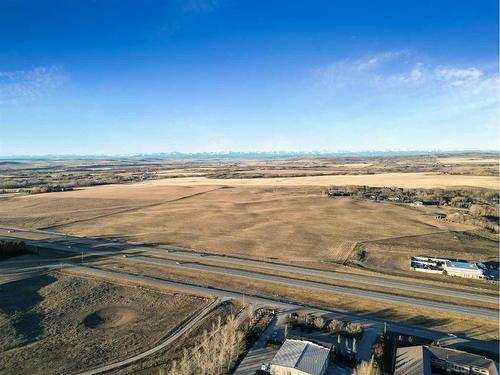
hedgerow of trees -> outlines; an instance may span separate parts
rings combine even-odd
[[[304,312],[286,318],[286,323],[296,326],[312,330],[325,331],[333,335],[338,335],[352,337],[359,339],[363,336],[363,328],[361,324],[354,322],[348,322],[336,319],[330,320],[325,319],[324,317]]]
[[[7,258],[24,254],[26,253],[26,247],[24,242],[23,241],[15,240],[13,241],[10,240],[6,241],[0,241],[0,259],[3,258]]]
[[[224,375],[229,373],[235,364],[244,347],[245,334],[238,327],[238,322],[235,316],[231,315],[223,325],[220,317],[210,330],[206,330],[202,335],[201,343],[189,349],[184,349],[182,357],[178,360],[172,362],[170,368],[160,370],[160,375]]]

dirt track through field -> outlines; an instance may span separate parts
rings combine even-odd
[[[221,186],[211,190],[199,192],[166,201],[149,204],[139,207],[134,207],[95,216],[91,218],[70,221],[65,223],[55,224],[38,228],[38,230],[50,230],[56,228],[78,223],[89,222],[98,219],[112,216],[120,214],[133,212],[138,211],[149,208],[156,207],[175,202],[191,198],[197,196],[212,192],[218,190],[227,188],[229,187]]]
[[[455,231],[442,230],[440,231],[433,232],[427,233],[414,235],[394,236],[395,237],[379,238],[370,240],[366,240],[359,242],[362,243],[375,243],[383,241],[393,240],[398,239],[419,238],[426,236],[428,236],[445,233],[452,233]]]
[[[338,241],[335,245],[331,247],[329,255],[329,260],[340,264],[345,264],[352,255],[356,248],[358,243],[354,241]]]

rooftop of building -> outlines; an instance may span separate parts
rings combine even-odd
[[[431,358],[435,358],[456,364],[471,366],[484,369],[488,369],[490,375],[498,375],[498,365],[490,359],[477,355],[457,350],[432,346],[416,346],[412,347],[397,348],[396,365],[394,375],[431,375]]]
[[[320,375],[325,363],[328,359],[329,353],[330,350],[322,346],[309,341],[291,339],[287,339],[277,353],[271,363],[271,366],[276,365],[296,369],[312,375]]]
[[[456,261],[446,260],[446,266],[449,267],[462,269],[473,270],[477,270],[478,268],[475,264],[466,262]]]

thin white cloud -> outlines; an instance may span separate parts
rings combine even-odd
[[[406,50],[400,50],[398,51],[390,51],[364,56],[357,58],[349,58],[340,60],[326,66],[320,67],[313,72],[320,83],[320,84],[332,89],[337,89],[345,86],[360,85],[377,85],[382,78],[381,72],[387,65],[391,65],[395,62],[404,60],[410,55],[410,51]]]
[[[463,69],[458,69],[443,67],[438,67],[435,72],[437,77],[445,80],[464,79],[477,79],[483,76],[483,72],[480,70],[474,67]]]
[[[388,96],[392,95],[396,96],[407,95],[413,98],[417,97],[434,102],[436,107],[444,111],[465,111],[493,105],[498,103],[498,92],[499,86],[497,69],[492,70],[473,66],[463,67],[436,65],[429,63],[423,63],[421,58],[409,50],[391,51],[365,56],[354,59],[344,59],[319,68],[314,72],[317,82],[328,89],[331,94],[343,94],[347,92],[357,95],[366,95],[368,90]]]
[[[60,85],[64,78],[60,66],[51,66],[49,67],[39,67],[29,70],[7,71],[0,71],[0,104],[16,103],[21,100],[26,99],[33,99],[41,96]]]

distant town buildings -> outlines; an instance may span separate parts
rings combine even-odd
[[[432,346],[416,346],[412,347],[397,348],[395,370],[394,375],[417,375],[452,374],[483,375],[498,375],[498,369],[495,362],[487,358],[477,355],[461,351],[451,349]]]

